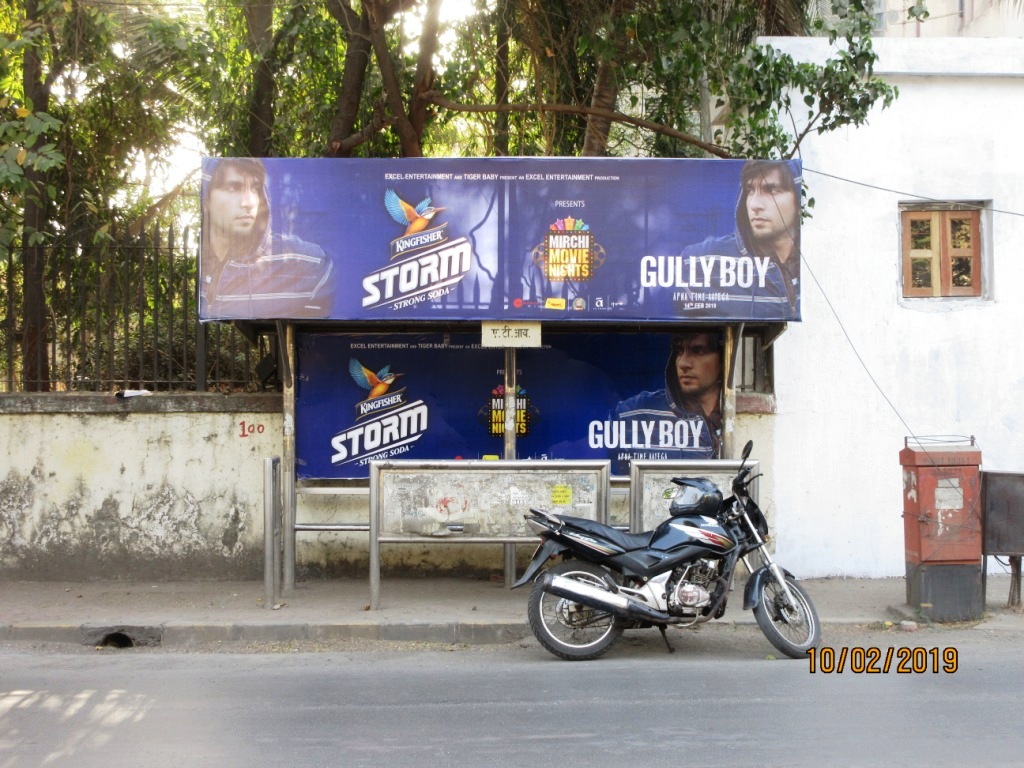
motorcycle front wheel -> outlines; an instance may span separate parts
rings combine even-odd
[[[798,659],[806,656],[807,651],[818,646],[820,642],[820,625],[818,617],[809,596],[793,579],[787,577],[786,582],[795,600],[795,606],[789,605],[781,587],[774,579],[768,578],[763,581],[753,611],[757,624],[774,647],[789,657]]]
[[[567,660],[589,660],[597,658],[604,654],[623,632],[624,624],[611,613],[547,593],[537,581],[533,587],[528,604],[528,618],[533,633],[542,646],[554,655]],[[608,573],[598,566],[585,562],[567,561],[549,568],[551,573],[592,586],[605,589],[603,575]]]

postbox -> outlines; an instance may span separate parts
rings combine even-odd
[[[909,437],[899,455],[903,473],[903,501],[907,602],[924,617],[936,621],[961,621],[981,618],[984,608],[982,559],[981,453],[971,438],[970,445],[928,444],[911,444]]]

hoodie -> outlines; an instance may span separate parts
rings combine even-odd
[[[203,239],[204,260],[199,289],[201,319],[279,319],[328,317],[332,308],[333,286],[333,263],[320,246],[291,235],[271,233],[271,214],[268,191],[265,182],[260,191],[260,202],[255,231],[247,252],[217,263],[207,237]],[[209,226],[205,215],[204,226]]]
[[[800,244],[798,231],[792,256],[783,264],[770,255],[759,253],[754,246],[755,242],[746,209],[747,191],[741,183],[736,205],[734,234],[710,238],[682,250],[687,274],[694,268],[699,275],[705,270],[719,278],[723,273],[723,264],[729,264],[736,273],[740,270],[735,266],[741,259],[753,279],[746,287],[730,280],[709,289],[685,289],[673,298],[674,314],[682,318],[714,317],[741,320],[800,320]],[[801,186],[800,165],[798,161],[778,161],[792,178],[798,195]]]
[[[665,388],[652,391],[644,391],[618,403],[612,414],[614,427],[610,440],[606,437],[614,475],[628,475],[630,461],[634,459],[692,460],[693,459],[718,459],[722,416],[717,411],[708,418],[703,413],[687,411],[680,404],[683,400],[675,368],[675,352],[671,350],[665,368]]]

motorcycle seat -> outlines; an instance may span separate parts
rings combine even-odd
[[[655,531],[649,531],[635,534],[622,531],[617,529],[589,519],[559,515],[560,519],[567,524],[571,525],[593,535],[606,539],[626,551],[630,551],[649,547]]]

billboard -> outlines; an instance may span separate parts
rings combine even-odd
[[[480,346],[479,333],[369,334],[301,333],[297,335],[296,434],[296,474],[299,479],[366,478],[373,459],[445,460],[503,458],[505,420],[504,351]],[[601,333],[550,333],[541,347],[517,350],[515,403],[516,459],[611,460],[613,475],[627,475],[634,459],[718,459],[721,434],[722,334],[698,328],[684,333],[605,334]]]
[[[203,232],[200,259],[200,319],[317,319],[341,321],[458,320],[644,322],[662,323],[800,319],[800,162],[727,160],[567,158],[389,159],[297,159],[207,158],[203,160]]]

